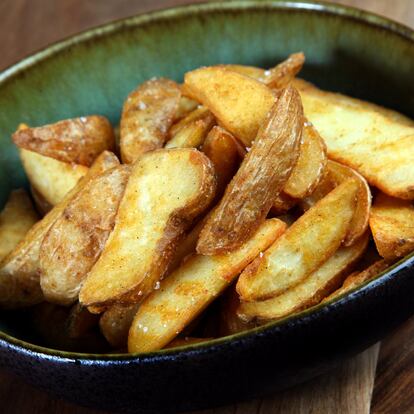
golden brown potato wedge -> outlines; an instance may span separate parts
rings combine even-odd
[[[305,61],[304,53],[300,52],[292,54],[285,60],[276,66],[264,72],[262,76],[258,79],[269,87],[273,89],[280,89],[284,88],[292,81],[302,68]]]
[[[202,150],[213,163],[217,177],[217,197],[221,197],[227,185],[231,180],[235,173],[236,173],[242,159],[241,154],[245,153],[240,144],[231,134],[221,127],[216,126],[211,129],[204,142]]]
[[[224,65],[219,65],[217,66],[231,71],[236,72],[242,75],[261,81],[265,76],[265,70],[261,68],[252,66],[241,65],[237,64],[222,64]]]
[[[151,151],[162,147],[168,136],[168,131],[174,120],[180,103],[181,93],[179,85],[170,80],[162,78],[148,80],[142,84],[128,96],[124,104],[122,114],[120,126],[120,136],[121,158],[124,163],[132,163],[145,152]]]
[[[238,249],[229,254],[212,256],[194,255],[182,264],[179,268],[163,281],[159,290],[153,292],[141,305],[130,328],[128,343],[129,352],[142,352],[160,349],[169,343],[217,297],[222,292],[229,286],[242,269],[281,235],[287,225],[276,219],[265,220],[255,234]]]
[[[53,206],[61,202],[66,195],[88,171],[88,167],[81,165],[67,163],[24,149],[20,149],[20,158],[28,178],[32,187],[42,198],[45,202]]]
[[[305,199],[298,200],[298,204],[303,211],[306,211],[313,206],[335,188],[335,184],[330,175],[328,165],[318,184],[311,194],[304,198]]]
[[[214,115],[205,107],[200,105],[177,122],[173,124],[169,130],[169,137],[171,138],[179,132],[179,130],[190,124],[194,123],[195,121],[204,120],[208,123],[214,123]]]
[[[202,103],[205,106],[215,115],[219,123],[243,142],[246,146],[250,146],[256,136],[260,126],[268,113],[274,104],[276,99],[272,91],[260,82],[248,77],[224,68],[215,66],[197,69],[185,74],[185,85],[195,99]]]
[[[311,123],[305,122],[303,131],[299,157],[296,164],[283,189],[284,193],[293,198],[302,199],[312,193],[323,176],[327,163],[326,146],[323,140]]]
[[[298,158],[303,124],[303,114],[299,94],[292,88],[288,86],[283,92],[280,98],[271,111],[265,123],[261,126],[251,150],[244,159],[239,169],[228,186],[223,197],[218,205],[213,211],[201,233],[197,246],[197,251],[201,254],[209,255],[228,252],[237,248],[250,237],[266,217],[274,201],[275,195],[282,190]]]
[[[342,287],[333,292],[332,294],[325,298],[323,302],[325,302],[335,298],[339,296],[349,292],[364,283],[374,278],[389,267],[389,263],[384,260],[379,260],[371,265],[366,269],[360,272],[354,272],[347,277],[343,283]]]
[[[126,347],[127,343],[129,330],[139,305],[135,304],[126,306],[115,304],[105,311],[100,318],[99,324],[101,332],[111,346],[115,348],[122,348]]]
[[[77,303],[71,307],[68,317],[66,321],[66,328],[67,334],[69,338],[80,338],[98,326],[99,317],[89,312],[87,308],[83,307],[81,304]]]
[[[189,98],[185,96],[181,96],[179,102],[174,118],[174,120],[179,120],[185,117],[199,106],[198,102]]]
[[[403,116],[369,103],[337,94],[320,90],[312,85],[300,80],[292,82],[300,91],[306,116],[314,125],[326,142],[329,157],[356,170],[371,184],[392,196],[405,199],[414,199],[414,170],[412,166],[414,162],[414,147],[412,143],[414,135],[414,123],[410,121],[405,121]]]
[[[384,258],[388,260],[393,260],[406,255],[414,250],[414,208],[411,202],[404,200],[393,198],[382,193],[378,193],[374,201],[371,212],[369,223],[378,252]]]
[[[179,129],[177,131],[166,144],[164,148],[196,148],[200,147],[203,143],[208,133],[212,127],[215,121],[214,116],[210,113],[202,119],[195,120],[183,126]]]
[[[299,200],[296,199],[289,196],[282,191],[275,195],[271,209],[272,214],[277,216],[282,215],[286,213],[291,209],[297,205]]]
[[[331,179],[336,186],[343,182],[349,178],[355,179],[359,184],[359,189],[357,199],[357,203],[354,217],[352,218],[350,229],[344,241],[344,246],[351,246],[361,235],[365,233],[367,228],[371,209],[371,192],[367,182],[361,175],[354,170],[348,167],[333,161],[328,161],[328,173]]]
[[[65,209],[71,200],[89,181],[102,172],[119,164],[117,157],[112,153],[104,151],[96,160],[87,173],[67,195],[62,202],[56,206],[41,220],[34,225],[11,253],[2,260],[0,264],[0,308],[16,308],[28,306],[40,303],[43,299],[43,294],[41,290],[39,277],[40,273],[39,264],[39,256],[41,244],[47,232],[55,221]]]
[[[249,301],[264,300],[279,295],[303,281],[309,274],[313,272],[332,256],[339,247],[347,234],[351,220],[355,212],[356,198],[359,186],[355,180],[350,179],[336,188],[299,218],[272,246],[243,271],[237,283],[237,290],[243,301]]]
[[[134,166],[119,208],[114,228],[99,259],[93,267],[84,283],[80,293],[80,302],[86,306],[109,306],[117,302],[124,304],[136,303],[150,292],[164,275],[173,256],[178,241],[195,217],[204,211],[211,201],[215,192],[215,178],[213,166],[205,155],[194,149],[157,150],[142,156]]]
[[[322,299],[339,287],[351,268],[362,255],[367,247],[369,236],[366,232],[356,243],[349,247],[341,247],[315,271],[308,276],[300,283],[281,294],[270,299],[258,302],[243,302],[238,309],[238,315],[247,322],[256,319],[263,321],[275,319],[279,319],[318,304]]]
[[[39,218],[27,193],[24,189],[18,189],[12,191],[3,209],[0,214],[0,260],[7,256],[25,236],[30,229],[39,219]]]
[[[13,141],[17,146],[64,162],[90,166],[100,153],[106,150],[114,151],[115,145],[115,139],[112,127],[108,120],[101,116],[94,115],[60,121],[56,123],[39,127],[29,128],[26,126],[20,127],[13,135]]]
[[[130,169],[129,165],[120,165],[92,179],[75,195],[49,229],[43,240],[40,251],[40,283],[45,298],[50,302],[62,305],[69,305],[77,301],[81,285],[87,274],[98,259],[107,239],[115,224],[115,217],[129,177]]]

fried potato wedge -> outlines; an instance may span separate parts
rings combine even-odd
[[[242,159],[241,154],[245,153],[240,144],[231,134],[221,127],[216,126],[211,129],[204,142],[202,150],[213,163],[217,177],[217,197],[221,197],[227,185],[235,174],[236,173]]]
[[[298,204],[298,200],[289,196],[283,192],[278,192],[273,199],[273,204],[271,208],[271,213],[276,216],[285,214],[286,213],[291,209]]]
[[[414,250],[414,207],[410,201],[393,198],[382,193],[378,193],[373,204],[369,221],[370,226],[378,252],[384,258],[388,260],[393,260],[406,255]]]
[[[102,116],[93,115],[84,117],[70,119],[57,122],[58,123],[32,128],[24,127],[19,129],[13,135],[13,141],[18,147],[26,149],[63,162],[90,166],[100,153],[106,150],[112,151],[115,147],[115,139],[114,132],[111,125],[107,119]]]
[[[199,106],[198,102],[189,98],[185,96],[181,96],[179,102],[174,118],[174,120],[179,120],[185,117]]]
[[[128,96],[124,104],[121,118],[120,129],[120,136],[121,158],[124,163],[132,163],[145,152],[151,151],[162,147],[167,139],[168,135],[168,131],[174,120],[180,104],[181,92],[179,85],[173,81],[162,78],[148,80],[142,84]]]
[[[168,133],[170,138],[174,137],[179,131],[181,129],[188,125],[200,120],[206,120],[207,123],[214,122],[214,115],[205,107],[200,105],[177,122],[172,125]]]
[[[220,67],[213,66],[194,70],[185,74],[185,85],[195,99],[211,110],[221,125],[243,142],[246,146],[250,146],[256,136],[260,126],[268,113],[274,104],[276,99],[272,91],[260,82],[236,72]]]
[[[105,311],[100,318],[99,323],[101,332],[110,345],[115,348],[122,348],[126,347],[127,343],[129,330],[139,305],[135,304],[126,306],[115,304]]]
[[[366,269],[360,272],[354,272],[347,277],[340,288],[335,291],[330,295],[322,301],[325,302],[335,298],[349,292],[364,283],[374,278],[389,267],[389,263],[384,260],[379,260],[371,265]]]
[[[237,312],[240,317],[247,322],[256,319],[262,321],[278,319],[303,310],[320,303],[322,299],[331,293],[340,286],[352,267],[364,252],[367,246],[369,238],[368,232],[350,247],[341,247],[315,271],[308,276],[300,283],[281,294],[270,299],[258,302],[243,302],[240,306]]]
[[[359,237],[367,231],[371,207],[371,192],[368,184],[364,177],[362,176],[354,170],[348,167],[333,161],[328,161],[328,172],[332,181],[337,185],[349,178],[355,179],[359,184],[359,188],[355,213],[348,233],[344,241],[344,246],[351,246]]]
[[[174,272],[161,283],[160,289],[149,295],[139,308],[129,332],[128,345],[129,352],[142,352],[160,349],[169,343],[217,297],[225,288],[229,286],[242,269],[279,237],[287,227],[284,223],[276,219],[271,219],[265,221],[251,238],[238,249],[229,254],[212,256],[194,255],[186,261]]]
[[[318,184],[311,194],[304,198],[298,201],[299,207],[304,211],[306,211],[313,206],[335,188],[335,183],[332,179],[329,173],[329,161],[327,167],[325,170],[323,175],[320,180]]]
[[[355,211],[356,201],[359,186],[357,182],[351,179],[346,181],[335,189],[299,218],[262,256],[258,258],[243,271],[237,283],[237,290],[242,300],[248,302],[268,299],[278,295],[300,283],[332,256],[339,247],[348,232],[351,221]]]
[[[327,162],[326,146],[323,140],[311,123],[306,122],[303,131],[299,157],[296,164],[283,189],[284,193],[293,198],[301,199],[311,194],[316,187],[323,176]]]
[[[314,125],[326,142],[329,158],[349,166],[359,172],[370,184],[375,186],[385,193],[392,196],[405,199],[414,199],[414,170],[412,166],[414,162],[414,148],[412,144],[414,137],[414,122],[404,121],[403,116],[368,103],[342,95],[320,90],[312,85],[300,80],[292,82],[300,91],[306,116]]]
[[[115,217],[130,174],[130,165],[120,165],[92,179],[75,195],[50,228],[43,240],[40,251],[40,283],[44,296],[49,302],[64,305],[70,305],[77,301],[81,285],[87,274],[98,259],[107,239],[115,224]]]
[[[262,76],[258,79],[269,87],[273,89],[282,89],[286,87],[295,77],[303,67],[305,60],[305,55],[301,52],[292,54],[285,60],[280,63],[276,66],[264,72]]]
[[[234,64],[222,64],[224,65],[219,65],[217,66],[231,71],[236,72],[242,75],[261,81],[265,78],[265,70],[261,68],[257,67],[244,65]]]
[[[0,260],[7,256],[25,236],[30,229],[39,219],[28,194],[24,189],[18,189],[12,191],[3,209],[0,214]]]
[[[83,307],[81,304],[77,303],[71,307],[68,317],[66,321],[66,328],[67,334],[69,338],[80,338],[89,332],[97,326],[99,321],[99,316],[93,314],[89,312],[87,308]]]
[[[136,303],[153,289],[155,285],[164,275],[176,249],[177,242],[196,216],[204,211],[211,201],[215,192],[215,178],[213,165],[205,155],[194,149],[157,150],[142,156],[134,166],[119,208],[114,228],[99,259],[93,267],[84,283],[80,293],[80,302],[86,306],[109,306],[117,302],[124,304]]]
[[[53,206],[61,202],[66,195],[88,171],[88,167],[82,165],[66,163],[47,156],[42,155],[32,151],[20,149],[20,158],[28,178],[32,187],[47,203]]]
[[[67,195],[62,202],[56,206],[41,220],[34,225],[11,253],[4,258],[0,263],[0,308],[16,308],[30,306],[39,303],[43,300],[43,294],[40,287],[40,281],[39,256],[41,244],[45,236],[52,225],[65,209],[71,200],[77,193],[81,189],[92,179],[106,170],[119,164],[117,157],[112,153],[105,150],[96,160],[87,173]]]
[[[212,127],[215,121],[213,116],[210,112],[210,116],[207,116],[202,119],[195,120],[185,125],[177,131],[167,143],[166,142],[165,148],[169,149],[172,148],[196,148],[200,147],[203,143],[208,133]]]
[[[208,255],[228,252],[234,250],[250,237],[263,221],[271,208],[275,197],[283,188],[298,158],[303,124],[303,114],[299,94],[292,88],[288,86],[283,92],[269,114],[265,123],[261,126],[251,150],[244,159],[239,169],[228,186],[223,197],[218,205],[213,211],[201,233],[197,246],[198,253]]]

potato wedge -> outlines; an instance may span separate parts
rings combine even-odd
[[[160,289],[149,295],[139,308],[129,332],[128,345],[129,352],[144,352],[160,349],[169,343],[217,297],[225,288],[229,286],[242,269],[279,237],[287,227],[284,223],[276,219],[271,219],[265,221],[251,238],[238,249],[229,254],[212,256],[194,255],[186,261],[180,267],[161,283]]]
[[[181,129],[188,125],[200,120],[206,120],[208,124],[214,122],[214,115],[205,107],[200,105],[177,122],[172,125],[168,133],[170,138],[174,137],[179,131]]]
[[[197,69],[185,74],[185,85],[195,99],[211,110],[221,125],[243,142],[246,146],[250,146],[257,134],[259,127],[274,104],[276,99],[272,91],[260,82],[248,77],[224,68],[215,66]]]
[[[195,120],[185,125],[177,131],[167,143],[166,142],[165,148],[169,149],[172,148],[196,148],[200,147],[203,143],[208,133],[212,127],[215,121],[211,113],[210,112],[210,116],[207,116],[202,119]]]
[[[273,203],[271,209],[271,213],[276,216],[285,214],[286,213],[291,209],[297,205],[299,200],[296,199],[289,196],[282,191],[277,194],[273,198]]]
[[[70,119],[57,122],[58,123],[32,128],[27,128],[27,126],[18,129],[13,135],[13,141],[18,147],[26,149],[60,161],[88,166],[92,165],[93,161],[105,150],[113,151],[115,147],[115,139],[112,127],[108,120],[102,116],[93,115],[84,117]]]
[[[214,338],[203,338],[193,337],[183,336],[185,337],[181,337],[173,339],[170,343],[165,346],[164,349],[169,349],[179,347],[183,347],[185,346],[199,344],[210,340]]]
[[[156,151],[143,155],[134,166],[119,208],[114,228],[99,259],[93,267],[84,283],[80,293],[80,302],[86,306],[108,307],[116,302],[123,304],[136,303],[148,294],[164,275],[173,256],[178,240],[198,214],[202,213],[212,200],[215,192],[215,179],[213,166],[205,155],[194,149],[173,149]]]
[[[174,120],[179,120],[185,117],[199,106],[198,102],[189,98],[185,96],[181,96],[179,102],[174,118]]]
[[[121,118],[120,129],[120,136],[121,158],[124,163],[132,163],[145,152],[151,151],[162,147],[168,136],[168,131],[174,120],[180,103],[181,93],[179,85],[169,79],[159,78],[147,81],[140,85],[137,89],[130,93],[124,104]]]
[[[273,203],[275,197],[283,188],[299,156],[299,149],[303,123],[303,114],[299,94],[292,88],[288,87],[283,92],[280,98],[270,112],[266,121],[261,127],[252,148],[243,161],[239,169],[228,186],[222,199],[209,218],[201,233],[197,246],[198,253],[208,255],[228,252],[237,248],[250,237],[266,217]]]
[[[359,184],[359,189],[357,199],[357,203],[354,217],[352,218],[350,229],[344,241],[344,246],[351,246],[359,237],[367,231],[371,207],[371,192],[367,182],[361,175],[354,170],[339,163],[332,161],[328,161],[328,172],[331,179],[336,186],[343,182],[349,178],[355,179]]]
[[[341,247],[326,261],[315,271],[308,276],[300,283],[281,294],[270,299],[258,302],[243,302],[240,306],[237,312],[240,317],[247,322],[256,319],[262,321],[279,319],[313,306],[319,303],[323,298],[331,293],[340,286],[346,276],[352,267],[364,252],[367,246],[369,238],[368,232],[350,247]]]
[[[222,64],[224,65],[219,65],[217,66],[231,71],[236,72],[242,75],[261,81],[265,78],[265,70],[261,68],[257,67],[244,65],[234,64]]]
[[[241,155],[244,151],[241,146],[231,134],[221,127],[216,126],[211,129],[204,142],[202,150],[212,162],[215,168],[217,179],[217,198],[222,196],[227,185],[235,174],[243,157]]]
[[[139,305],[135,304],[126,306],[115,304],[105,311],[100,318],[99,323],[100,329],[103,335],[111,346],[115,348],[122,348],[126,347],[127,343],[129,330]]]
[[[130,165],[120,165],[92,179],[75,195],[50,228],[44,238],[40,250],[40,282],[43,293],[47,301],[62,305],[70,305],[77,301],[81,285],[87,274],[98,259],[107,239],[115,224],[115,217],[130,174]]]
[[[263,75],[258,79],[269,87],[273,89],[283,89],[292,81],[302,68],[305,61],[305,55],[301,52],[292,54],[285,60],[280,63],[276,66],[264,72]]]
[[[414,207],[410,201],[393,198],[382,193],[378,193],[373,204],[369,221],[370,226],[378,252],[384,258],[388,260],[393,260],[406,255],[414,250]]]
[[[278,295],[300,283],[332,256],[339,247],[347,234],[356,206],[356,198],[359,186],[355,180],[349,179],[335,189],[304,214],[266,251],[262,257],[258,258],[243,271],[237,283],[237,290],[242,300],[248,302],[268,299]]]
[[[384,260],[379,260],[371,265],[366,269],[360,272],[354,272],[347,277],[340,288],[335,291],[330,295],[323,300],[323,302],[329,301],[351,291],[359,286],[364,283],[374,278],[389,267],[389,263]]]
[[[291,197],[298,199],[304,198],[313,192],[316,187],[323,176],[327,163],[326,146],[323,140],[311,123],[305,122],[303,131],[299,157],[296,164],[283,189],[284,193]]]
[[[34,225],[20,242],[9,255],[4,258],[0,264],[0,308],[16,308],[30,306],[39,303],[43,300],[43,294],[40,287],[40,281],[39,256],[41,244],[47,232],[55,221],[65,209],[71,200],[89,181],[102,172],[119,164],[117,157],[112,153],[104,151],[96,160],[87,173],[67,195],[62,202],[56,206],[41,220]]]
[[[18,189],[12,191],[3,209],[0,214],[0,260],[7,256],[25,236],[30,229],[39,219],[39,218],[27,193],[24,189]]]
[[[320,180],[318,184],[311,194],[304,198],[300,200],[298,200],[298,204],[303,211],[307,211],[308,210],[335,188],[335,183],[332,179],[329,173],[329,161],[326,169],[325,167],[324,173]]]
[[[99,317],[91,313],[84,307],[81,304],[77,303],[71,307],[68,317],[66,321],[66,328],[67,334],[69,338],[80,338],[92,330],[97,326],[99,321]]]
[[[337,94],[320,90],[310,84],[296,79],[293,83],[300,91],[306,116],[314,125],[326,142],[329,158],[349,166],[359,172],[370,184],[375,186],[385,193],[392,196],[405,199],[414,199],[414,147],[412,143],[414,135],[414,123],[410,121],[404,121],[405,117],[396,113],[362,101]]]
[[[45,202],[53,206],[61,202],[66,195],[88,171],[88,167],[81,165],[66,163],[47,156],[42,155],[32,151],[20,149],[20,158],[31,185],[38,194],[41,195]]]

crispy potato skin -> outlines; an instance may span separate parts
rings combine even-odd
[[[99,324],[101,332],[110,345],[115,348],[122,348],[126,347],[127,343],[129,330],[139,305],[135,304],[126,306],[115,304],[103,313],[99,320]]]
[[[359,188],[355,213],[351,223],[349,231],[344,241],[344,245],[347,246],[351,245],[367,231],[371,207],[371,200],[372,198],[370,189],[368,184],[364,177],[352,169],[339,163],[332,161],[328,161],[328,173],[332,181],[337,185],[349,178],[355,179],[359,184]]]
[[[128,96],[124,104],[121,118],[120,129],[120,136],[121,158],[124,163],[132,163],[139,157],[146,152],[161,148],[167,139],[168,135],[168,131],[174,120],[180,104],[181,92],[179,85],[172,81],[164,78],[160,78],[147,81],[142,84]]]
[[[210,255],[233,251],[249,238],[263,221],[271,208],[275,197],[283,188],[298,158],[303,122],[303,113],[299,95],[293,88],[288,87],[270,112],[266,121],[262,126],[250,151],[246,156],[236,174],[228,186],[222,199],[209,218],[200,235],[197,247],[199,254]]]
[[[33,225],[38,221],[39,217],[35,210],[28,194],[23,188],[11,191],[7,202],[0,214],[0,260],[7,256],[24,237]]]
[[[162,348],[169,343],[215,299],[222,292],[229,286],[242,269],[282,234],[286,227],[285,223],[276,219],[265,220],[253,236],[237,250],[229,254],[212,256],[194,255],[183,263],[180,267],[161,283],[160,289],[154,291],[140,306],[129,331],[128,346],[129,352],[146,352]]]
[[[87,172],[89,168],[83,165],[73,164],[63,162],[47,156],[42,155],[32,151],[20,149],[20,158],[27,176],[33,189],[40,195],[45,202],[52,206],[57,204],[62,201],[65,196]]]
[[[58,123],[32,128],[20,128],[13,135],[13,141],[17,146],[64,162],[90,166],[93,162],[103,151],[107,150],[112,151],[115,147],[115,139],[112,127],[108,120],[101,116],[94,115],[83,117],[70,119],[57,122]]]
[[[358,259],[362,256],[366,249],[370,237],[367,231],[356,243],[349,247],[341,247],[327,260],[316,270],[309,275],[302,282],[279,295],[267,300],[259,302],[245,302],[240,305],[237,312],[242,320],[249,322],[255,319],[260,320],[261,322],[270,320],[279,319],[318,304],[325,297],[339,287]]]
[[[347,293],[353,290],[358,287],[362,284],[374,278],[389,267],[390,263],[384,260],[379,260],[371,265],[366,269],[360,272],[354,272],[347,277],[340,288],[335,291],[330,295],[323,300],[323,302],[329,301]]]
[[[296,164],[283,189],[284,193],[293,198],[302,199],[312,193],[319,183],[324,174],[327,163],[327,159],[326,146],[322,138],[311,123],[305,122],[303,131],[299,157]]]
[[[357,182],[351,179],[345,182],[335,189],[302,216],[264,253],[263,257],[257,259],[242,272],[237,284],[237,290],[243,301],[248,302],[269,299],[278,295],[298,284],[323,263],[331,257],[339,247],[347,234],[355,209],[357,192],[359,187]]]
[[[130,166],[123,165],[114,168],[92,179],[79,191],[62,212],[48,231],[42,243],[40,251],[40,281],[42,290],[46,299],[50,302],[62,305],[69,305],[76,302],[82,282],[91,268],[98,259],[108,237],[114,226],[116,214],[130,174]]]
[[[0,263],[0,308],[18,308],[33,305],[42,302],[44,298],[40,286],[40,277],[39,260],[40,246],[47,232],[55,221],[65,209],[69,202],[77,193],[81,189],[94,177],[107,169],[119,164],[119,162],[115,155],[105,150],[97,159],[88,172],[88,174],[79,181],[75,188],[70,191],[63,201],[56,206],[41,220],[34,225],[11,253],[4,258]]]
[[[375,105],[339,94],[323,91],[308,83],[301,80],[295,79],[292,83],[301,92],[305,115],[314,125],[326,142],[329,158],[346,165],[358,171],[370,184],[375,186],[385,193],[398,198],[409,199],[414,199],[414,148],[412,144],[414,133],[414,123],[396,112],[385,109]]]
[[[107,307],[115,303],[126,304],[136,303],[151,291],[156,283],[163,277],[172,258],[178,241],[195,217],[204,211],[211,201],[215,193],[215,178],[213,165],[205,155],[194,149],[172,149],[154,151],[143,156],[135,163],[123,198],[118,211],[115,226],[99,259],[92,269],[84,283],[80,293],[80,302],[87,306]]]
[[[186,73],[185,78],[185,85],[191,96],[200,102],[209,109],[216,117],[220,125],[221,125],[243,142],[246,146],[250,146],[252,142],[255,138],[261,124],[274,104],[276,99],[274,93],[262,83],[256,80],[238,73],[219,66],[214,66],[199,69]]]
[[[221,197],[223,194],[227,185],[235,174],[243,157],[241,155],[240,145],[234,137],[234,136],[221,127],[216,126],[211,129],[204,142],[202,150],[213,163],[217,176],[217,197]]]
[[[398,199],[379,193],[376,197],[373,204],[369,221],[370,228],[371,228],[376,246],[379,253],[382,257],[388,260],[392,260],[402,257],[406,255],[414,250],[414,208],[411,202],[404,200]]]

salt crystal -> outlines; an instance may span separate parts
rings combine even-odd
[[[140,110],[144,110],[148,107],[147,106],[144,102],[140,101],[138,105],[138,106]]]
[[[263,252],[260,252],[259,255],[260,258],[264,257],[263,256]]]
[[[148,327],[143,327],[143,329],[142,329],[145,334],[148,330]]]
[[[265,70],[264,75],[264,76],[268,77],[266,76],[270,76],[271,72],[270,70]]]
[[[161,282],[157,281],[154,286],[155,291],[156,290],[160,289],[160,283]]]
[[[80,117],[80,121],[83,123],[86,123],[87,122],[87,118],[85,117]]]
[[[246,147],[246,151],[248,152],[252,149],[250,147]]]

